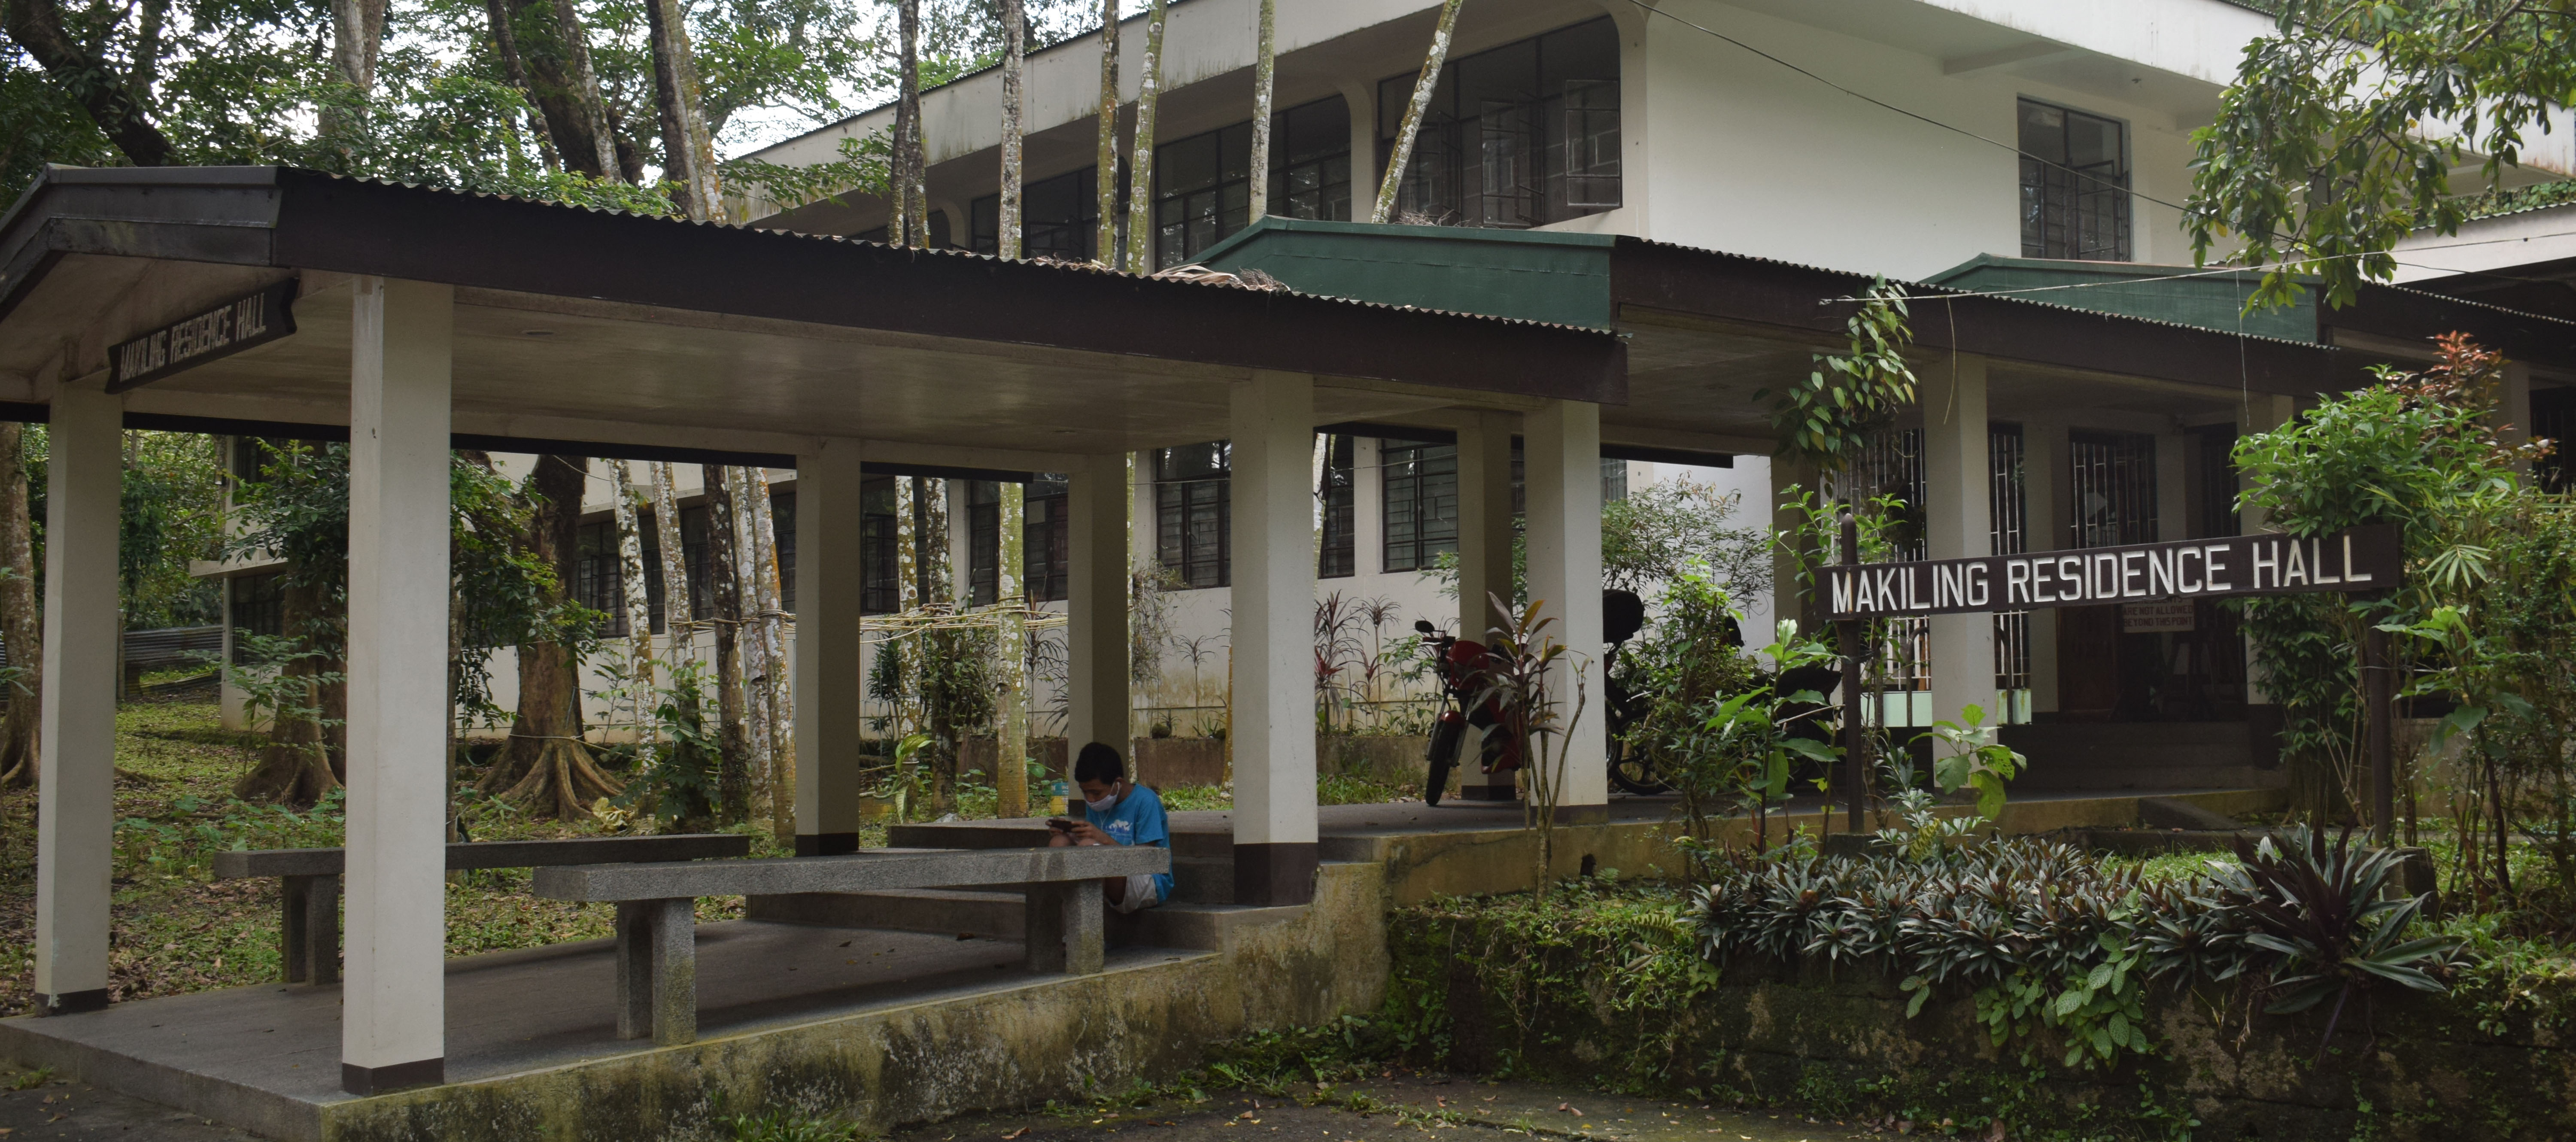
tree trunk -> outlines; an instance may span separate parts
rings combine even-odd
[[[64,13],[57,0],[0,0],[0,27],[43,68],[57,88],[81,105],[98,129],[136,166],[166,166],[172,159],[172,143],[147,117],[147,100],[117,78],[116,71],[101,52],[66,29]]]
[[[487,22],[496,53],[508,82],[526,101],[532,135],[536,141],[542,161],[550,169],[560,169],[563,164],[557,150],[547,115],[540,103],[538,94],[531,85],[526,60],[520,48],[511,12],[505,0],[485,0]]]
[[[537,815],[569,820],[586,815],[593,800],[619,792],[620,784],[600,771],[581,736],[579,678],[572,646],[548,638],[518,646],[519,690],[517,710],[509,741],[480,787],[527,806]],[[583,457],[539,456],[532,485],[540,501],[534,506],[528,537],[529,553],[555,571],[556,581],[547,601],[558,606],[569,600],[587,461]]]
[[[1424,65],[1403,117],[1370,217],[1373,223],[1386,223],[1390,218],[1421,123],[1443,67],[1463,0],[1446,0]]]
[[[0,737],[0,787],[34,784],[39,737],[42,678],[42,619],[37,598],[28,483],[24,457],[24,424],[0,422],[0,573],[0,640],[17,675],[7,694],[5,730]]]
[[[690,584],[672,464],[666,461],[652,464],[652,491],[660,556],[660,570],[664,583],[668,654],[676,672],[678,664],[696,660],[694,598]]]
[[[559,160],[573,171],[590,177],[616,179],[620,173],[604,108],[595,116],[583,92],[596,90],[595,83],[585,87],[581,77],[592,75],[577,14],[553,0],[508,0],[516,40],[526,67],[530,92]],[[568,40],[563,30],[569,17],[574,36]]]
[[[1255,96],[1249,169],[1250,173],[1248,221],[1257,222],[1268,213],[1269,173],[1271,166],[1272,121],[1275,80],[1275,0],[1260,0],[1256,37]]]
[[[999,0],[1003,32],[1001,179],[997,229],[997,253],[1004,261],[1022,258],[1023,118],[1026,26],[1024,0]]]
[[[899,0],[899,66],[894,173],[900,182],[895,191],[899,217],[888,233],[896,235],[898,244],[919,248],[928,246],[923,137],[920,121],[919,82],[919,0]]]
[[[640,530],[641,492],[633,485],[628,461],[612,461],[615,467],[614,518],[618,536],[622,612],[628,628],[627,684],[630,691],[631,714],[638,729],[638,765],[651,765],[653,712],[656,682],[647,573],[642,560]]]
[[[1118,60],[1120,47],[1119,22],[1121,0],[1102,0],[1101,55],[1101,74],[1096,125],[1096,199],[1097,223],[1094,262],[1115,270],[1121,264],[1117,240],[1118,160]]]
[[[331,0],[334,39],[332,61],[339,78],[353,89],[362,104],[372,92],[387,14],[387,0]],[[326,139],[343,137],[363,122],[363,110],[349,112],[325,103],[319,117],[320,132]],[[344,157],[350,150],[344,143],[341,148]]]
[[[1134,133],[1130,177],[1128,230],[1126,244],[1126,269],[1135,273],[1152,273],[1155,269],[1153,162],[1166,14],[1166,0],[1151,0]]]
[[[331,728],[323,724],[334,717],[328,690],[342,690],[339,715],[345,716],[345,687],[327,685],[318,676],[336,670],[336,663],[320,654],[306,652],[282,667],[282,679],[301,682],[292,699],[298,706],[273,710],[268,742],[252,770],[237,781],[233,793],[244,800],[274,801],[301,806],[312,805],[341,784],[339,767],[334,765]],[[290,569],[281,598],[281,628],[299,637],[299,646],[310,652],[321,647],[313,633],[326,627],[330,603],[321,587],[299,582]]]
[[[646,3],[658,107],[664,143],[664,178],[679,184],[678,203],[692,221],[720,220],[722,202],[715,174],[715,159],[703,112],[703,97],[685,21],[685,11],[679,0],[650,0]]]
[[[996,743],[994,779],[998,801],[997,817],[1009,819],[1028,815],[1026,756],[1028,744],[1027,634],[1024,565],[1025,485],[1006,481],[999,486],[996,606],[1002,617],[997,649],[1002,683],[1000,728]]]
[[[763,697],[772,735],[772,820],[774,835],[784,844],[794,838],[797,752],[794,737],[794,708],[785,638],[787,621],[770,488],[763,468],[752,467],[745,469],[751,494],[752,534],[756,547],[754,586],[758,595],[761,619],[757,627],[770,668]]]
[[[765,690],[774,668],[762,630],[764,608],[756,569],[759,546],[753,535],[755,513],[747,466],[730,466],[725,469],[726,488],[732,508],[733,569],[740,606],[736,624],[743,691],[745,736],[749,791],[746,820],[755,814],[772,812],[775,791],[773,780],[775,747]]]
[[[734,560],[733,499],[725,477],[726,466],[709,465],[703,469],[707,511],[707,561],[715,629],[719,716],[719,814],[725,824],[747,820],[749,813],[748,753],[744,730],[744,691],[739,632],[741,593]]]

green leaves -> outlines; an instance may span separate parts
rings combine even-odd
[[[2007,799],[2006,785],[2029,765],[2026,757],[1997,741],[1994,727],[1983,726],[1984,710],[1973,703],[1964,707],[1959,722],[1937,721],[1922,737],[1930,738],[1948,752],[1935,759],[1934,778],[1945,794],[1966,786],[1977,790],[1979,815],[1989,821],[1998,817]]]
[[[1823,471],[1839,471],[1869,433],[1885,425],[1901,407],[1914,401],[1917,381],[1903,355],[1912,342],[1905,291],[1879,276],[1865,292],[1858,309],[1847,321],[1848,354],[1813,356],[1814,370],[1802,381],[1781,392],[1757,391],[1755,399],[1772,399],[1771,422],[1779,436],[1778,455],[1803,458]]]

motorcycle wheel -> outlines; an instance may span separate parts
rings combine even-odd
[[[1651,795],[1669,792],[1670,786],[1661,780],[1650,757],[1642,753],[1615,747],[1608,769],[1608,777],[1613,784],[1623,791],[1633,795]]]
[[[1464,727],[1460,722],[1444,720],[1435,726],[1427,753],[1428,775],[1424,792],[1426,804],[1437,807],[1446,793],[1447,784],[1459,753]]]

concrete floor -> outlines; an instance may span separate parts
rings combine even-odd
[[[107,1081],[123,1092],[196,1110],[270,1134],[301,1135],[294,1123],[319,1106],[351,1099],[340,1087],[340,987],[274,984],[136,1001],[73,1017],[0,1019],[0,1053],[19,1060],[66,1061],[62,1069]],[[749,1033],[887,1006],[1028,983],[1021,943],[979,937],[738,921],[697,928],[700,1039]],[[596,940],[461,958],[447,964],[446,1078],[453,1084],[626,1055],[650,1044],[615,1039],[613,941]],[[1193,954],[1116,948],[1110,963]]]

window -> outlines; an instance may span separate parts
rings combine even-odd
[[[1022,257],[1050,256],[1069,261],[1089,261],[1094,255],[1098,220],[1095,167],[1087,167],[1061,175],[1024,184],[1022,198]],[[999,253],[999,194],[980,197],[971,204],[971,248],[980,254]]]
[[[1399,214],[1443,224],[1518,228],[1543,225],[1618,207],[1622,200],[1619,51],[1615,26],[1605,17],[1457,60],[1442,72],[1422,122],[1396,203]],[[1379,89],[1379,156],[1381,167],[1390,160],[1418,72],[1382,80]]]
[[[2560,445],[2533,468],[2536,481],[2546,490],[2554,493],[2566,491],[2571,486],[2568,448],[2576,445],[2576,388],[2554,387],[2533,390],[2530,397],[2531,423],[2529,438],[2557,441]]]
[[[1384,441],[1381,445],[1381,465],[1384,477],[1384,571],[1426,570],[1436,565],[1438,554],[1457,550],[1459,508],[1456,446]]]
[[[966,497],[968,544],[967,603],[971,606],[989,606],[999,600],[1000,522],[1000,495],[998,481],[967,480]]]
[[[601,633],[607,637],[626,637],[631,629],[627,621],[622,568],[615,522],[612,518],[580,525],[577,531],[574,570],[574,601],[585,607],[608,615]]]
[[[249,649],[240,635],[277,636],[283,634],[283,574],[279,572],[236,576],[228,581],[230,596],[230,621],[236,635],[231,658],[235,665],[247,665]]]
[[[2141,434],[2076,432],[2070,434],[2073,547],[2084,548],[2158,542],[2155,437]]]
[[[2116,121],[2025,99],[2019,102],[2020,198],[2023,257],[2036,258],[2125,261],[2131,259],[2129,176],[2124,125]]]
[[[1026,486],[1023,528],[1023,577],[1030,603],[1064,600],[1068,597],[1069,542],[1067,482],[1061,475],[1042,474]]]
[[[1251,123],[1246,122],[1161,145],[1156,150],[1155,187],[1156,258],[1158,266],[1182,265],[1249,223]],[[1292,217],[1348,220],[1350,215],[1349,124],[1346,103],[1337,96],[1279,113],[1273,117],[1271,200],[1275,212]]]
[[[1355,438],[1348,435],[1326,436],[1326,460],[1318,493],[1322,528],[1317,573],[1320,578],[1347,577],[1355,574],[1355,506],[1354,502]]]
[[[945,212],[934,210],[928,214],[929,248],[945,248],[953,245],[951,225]],[[885,243],[890,239],[890,224],[849,236],[858,241]]]
[[[900,609],[896,508],[897,494],[893,476],[865,479],[862,485],[861,547],[862,575],[862,614],[890,614]]]
[[[1628,466],[1625,460],[1602,458],[1599,463],[1601,486],[1601,500],[1605,504],[1626,499],[1628,494]]]
[[[1230,444],[1222,441],[1156,451],[1154,455],[1158,554],[1162,564],[1178,573],[1184,585],[1193,589],[1230,585]]]

